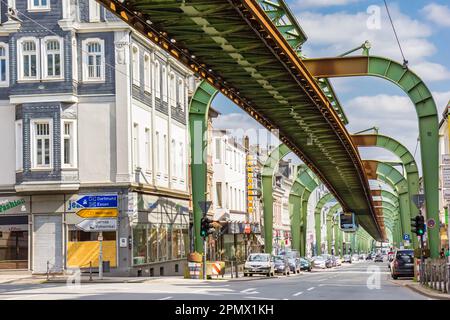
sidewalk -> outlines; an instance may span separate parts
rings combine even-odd
[[[390,280],[391,282],[408,288],[418,293],[433,299],[442,300],[450,300],[450,294],[446,294],[423,286],[419,283],[412,280]]]

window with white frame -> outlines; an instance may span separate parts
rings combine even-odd
[[[144,53],[144,91],[149,92],[151,92],[151,61],[150,56],[148,53]]]
[[[179,162],[180,164],[179,169],[180,167],[179,177],[183,182],[185,178],[185,162],[184,149],[184,145],[181,141],[179,144]]]
[[[16,162],[16,171],[21,171],[23,168],[23,124],[22,120],[19,120],[15,122],[15,150],[16,158],[15,156]]]
[[[0,43],[0,86],[7,86],[9,81],[8,59],[8,45],[4,43]]]
[[[169,79],[169,105],[175,107],[176,105],[176,79],[174,73],[171,73]]]
[[[69,168],[74,168],[77,166],[76,143],[76,124],[75,120],[62,120],[62,128],[63,132],[62,137],[62,167]]]
[[[52,146],[53,142],[52,133],[52,120],[32,120],[31,124],[32,130],[32,168],[37,169],[43,168],[46,169],[50,169],[52,166],[52,152],[53,148]]]
[[[136,123],[134,123],[133,126],[133,166],[135,170],[138,166],[139,168],[139,125]]]
[[[89,0],[89,21],[92,22],[99,22],[100,20],[100,4],[95,0]]]
[[[101,82],[105,80],[105,62],[104,39],[87,39],[82,41],[83,65],[83,81]]]
[[[132,72],[133,84],[139,86],[140,82],[140,72],[139,49],[137,45],[133,45],[132,48]]]
[[[160,67],[160,63],[157,61],[155,61],[154,75],[155,87],[155,96],[160,99],[161,97],[161,80]]]
[[[173,178],[177,176],[178,176],[177,166],[176,151],[176,143],[175,139],[172,139],[171,144],[170,154],[172,155],[171,158],[171,175]]]
[[[220,164],[221,162],[222,164],[222,147],[221,140],[220,138],[216,138],[215,141],[215,157],[216,161],[215,162]]]
[[[50,8],[50,0],[28,0],[28,10],[30,11],[34,11],[49,10]]]
[[[43,41],[44,58],[43,61],[44,78],[50,78],[48,79],[57,78],[61,78],[63,73],[63,64],[62,60],[63,54],[62,52],[63,48],[63,42],[61,38],[48,38]]]
[[[164,66],[162,67],[161,78],[161,82],[162,100],[166,102],[167,102],[167,74],[166,67]]]
[[[38,40],[35,38],[27,39],[29,38],[19,39],[19,46],[18,44],[19,52],[19,80],[34,80],[38,79],[39,67],[38,65],[39,53],[37,42]]]
[[[177,82],[177,104],[181,107],[185,106],[184,105],[184,88],[183,79],[179,78]]]
[[[168,145],[167,136],[165,133],[163,136],[163,151],[164,149],[163,156],[163,162],[164,168],[163,172],[166,176],[168,173]]]
[[[151,172],[152,168],[151,167],[152,163],[151,159],[152,155],[151,150],[151,131],[149,128],[145,128],[145,164],[146,170],[147,172]]]
[[[156,131],[156,138],[155,136],[156,142],[156,158],[157,156],[156,171],[158,175],[160,175],[162,166],[161,161],[161,156],[162,158],[161,151],[161,146],[160,135],[158,131]]]

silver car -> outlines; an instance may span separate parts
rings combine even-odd
[[[247,260],[244,265],[244,277],[248,276],[252,276],[254,274],[262,274],[268,276],[274,276],[275,272],[275,268],[274,261],[273,257],[269,254],[265,253],[253,253],[248,256]]]

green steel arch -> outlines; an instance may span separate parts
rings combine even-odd
[[[320,78],[362,76],[373,76],[385,79],[399,86],[410,98],[415,106],[415,108],[418,118],[420,145],[424,186],[426,213],[427,218],[432,218],[439,222],[439,135],[437,107],[430,91],[421,78],[409,69],[397,62],[383,57],[367,56],[353,56],[351,57],[308,59],[304,60],[308,69],[315,77]],[[428,238],[432,258],[438,258],[440,247],[440,232],[439,228],[429,229]]]
[[[333,237],[333,217],[340,209],[341,211],[341,207],[339,203],[337,203],[331,207],[328,212],[326,217],[327,217],[326,223],[327,235],[327,250],[328,254],[331,254],[332,243]]]
[[[191,99],[189,107],[189,121],[191,156],[191,179],[194,232],[194,247],[197,252],[203,252],[203,243],[200,234],[200,229],[201,219],[203,214],[199,204],[200,201],[206,201],[206,195],[207,189],[206,185],[207,169],[206,157],[205,153],[207,149],[207,144],[208,140],[205,136],[207,131],[207,125],[208,111],[212,102],[218,91],[207,82],[202,80]]]
[[[414,157],[406,147],[398,141],[388,136],[377,134],[360,134],[356,135],[353,135],[352,138],[356,145],[361,146],[368,147],[370,146],[383,148],[395,154],[401,161],[405,170],[410,198],[409,205],[411,218],[414,218],[418,213],[418,209],[411,199],[412,196],[419,193],[419,171]],[[418,247],[417,238],[409,234],[413,241],[414,247]]]
[[[304,187],[300,181],[299,177],[302,171],[306,170],[306,166],[299,166],[297,176],[294,182],[290,191],[289,198],[289,212],[291,224],[292,248],[301,251],[301,217],[302,195]]]

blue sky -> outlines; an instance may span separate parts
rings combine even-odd
[[[303,45],[303,52],[309,57],[336,56],[361,44],[367,39],[372,43],[371,55],[385,56],[398,61],[402,60],[384,5],[383,1],[361,0],[286,0],[308,37],[308,41]],[[407,60],[411,70],[415,71],[425,82],[434,95],[440,117],[450,97],[450,6],[449,1],[438,0],[434,1],[410,0],[388,1],[389,8]],[[367,78],[332,79],[332,83],[350,121],[347,128],[351,133],[374,126],[380,127],[380,133],[392,136],[407,146],[413,154],[416,149],[418,132],[416,112],[413,105],[405,94],[393,84],[381,79]],[[215,126],[228,129],[246,129],[259,128],[258,124],[226,98],[218,96],[212,104],[223,115],[215,122]],[[394,160],[392,155],[380,149],[361,149],[362,157],[384,160]],[[416,152],[416,159],[420,162],[420,147]],[[375,15],[378,8],[380,15]]]

